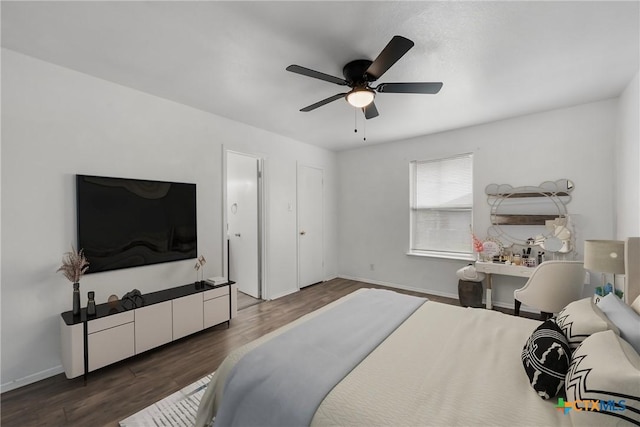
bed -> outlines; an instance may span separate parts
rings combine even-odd
[[[361,289],[233,351],[216,371],[199,407],[197,425],[252,425],[427,426],[455,426],[484,425],[501,426],[640,425],[640,355],[620,337],[621,332],[589,298],[571,304],[557,316],[571,346],[569,356],[574,377],[566,377],[572,388],[545,400],[533,388],[523,366],[523,348],[544,326],[542,322],[482,309],[457,307],[426,300],[422,301],[361,360],[356,363],[317,403],[311,403],[314,409],[308,421],[273,420],[267,415],[291,401],[295,411],[300,399],[296,391],[276,397],[280,383],[267,386],[262,393],[266,399],[263,403],[250,402],[236,410],[242,415],[254,409],[254,418],[223,418],[228,412],[235,378],[244,359],[284,336],[299,332],[306,324],[326,322],[329,318],[336,319],[338,310],[355,311],[349,305],[371,293],[394,292],[369,289]],[[589,409],[588,404],[603,401],[605,406]],[[640,327],[640,317],[634,318],[631,328]],[[245,390],[252,391],[260,387],[253,383]],[[312,340],[306,332],[302,332],[303,341]],[[339,327],[334,334],[348,333]],[[633,315],[638,316],[629,306],[622,303]],[[262,365],[261,355],[253,365]],[[585,383],[585,371],[592,371]],[[604,416],[608,404],[611,416]],[[246,393],[241,391],[236,393],[242,399]],[[640,309],[640,296],[634,304]],[[315,370],[312,364],[305,369]]]

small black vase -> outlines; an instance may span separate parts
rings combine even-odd
[[[73,283],[73,309],[72,311],[74,316],[76,316],[80,315],[80,298],[79,283],[75,282],[77,283]]]
[[[96,314],[95,294],[94,291],[89,291],[88,293],[87,312],[87,316],[95,316]]]

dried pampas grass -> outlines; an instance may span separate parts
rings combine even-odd
[[[83,253],[83,249],[76,251],[72,245],[72,250],[63,254],[62,265],[55,272],[62,272],[65,277],[72,283],[78,283],[81,276],[85,273],[88,268],[89,264]]]

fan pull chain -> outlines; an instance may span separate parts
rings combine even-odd
[[[358,110],[356,109],[354,109],[354,133],[356,133],[358,132],[357,125],[357,119],[358,113],[357,115]],[[363,122],[363,141],[366,141],[366,118]],[[362,110],[364,113],[364,108]]]
[[[354,109],[354,133],[357,133],[357,109]]]
[[[363,123],[363,141],[367,142],[366,141],[366,124],[367,120],[365,119]]]

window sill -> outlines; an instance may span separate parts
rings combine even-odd
[[[424,257],[433,258],[448,259],[455,260],[472,261],[476,261],[476,257],[472,254],[459,254],[446,252],[428,251],[410,251],[405,254],[411,256]]]

